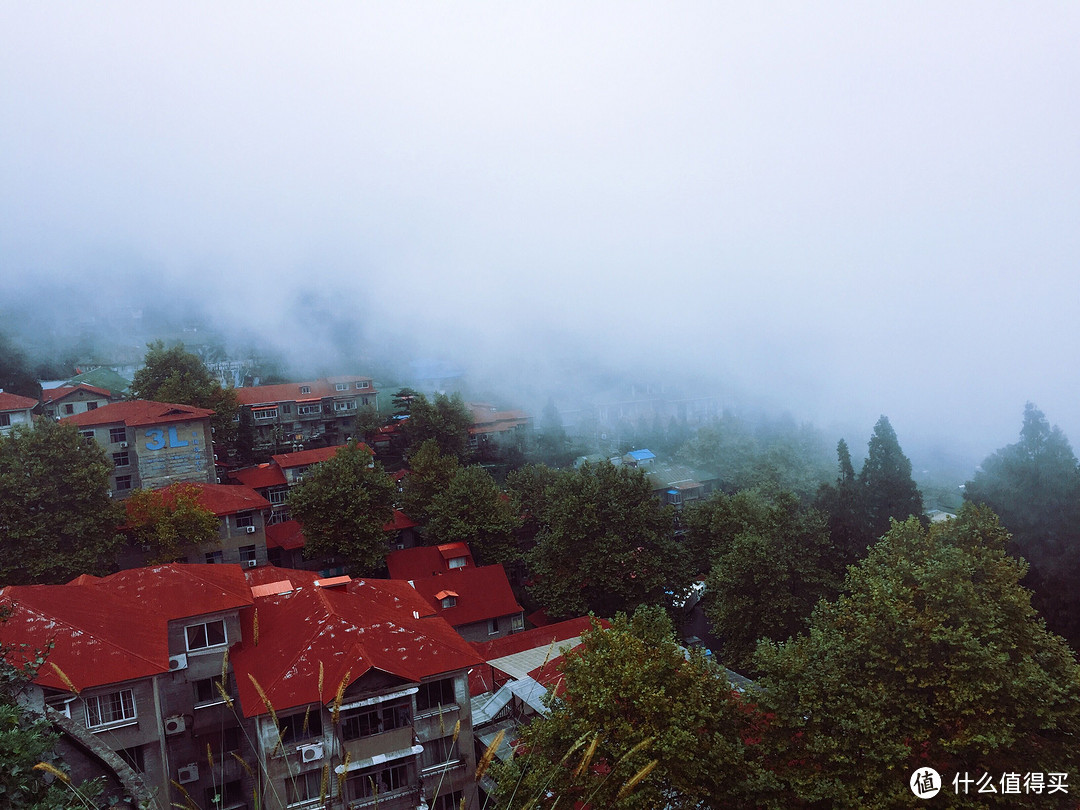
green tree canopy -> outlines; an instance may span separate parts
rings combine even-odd
[[[488,472],[482,466],[474,465],[457,469],[447,487],[438,492],[430,503],[426,535],[430,541],[437,543],[468,542],[479,564],[510,563],[520,558],[514,533],[520,527],[520,520],[510,499],[502,493]]]
[[[181,557],[185,548],[215,542],[219,537],[219,520],[214,513],[199,503],[199,489],[193,485],[180,483],[164,489],[154,490],[136,489],[124,502],[127,515],[127,527],[136,542],[150,551],[149,563],[154,564],[174,561]]]
[[[186,351],[182,342],[168,347],[160,340],[149,344],[144,360],[144,366],[135,373],[130,390],[133,398],[189,405],[214,410],[213,424],[216,442],[231,444],[236,438],[237,428],[234,417],[240,408],[232,388],[223,388],[198,356]]]
[[[869,453],[858,478],[859,508],[867,532],[875,541],[889,529],[891,519],[904,521],[910,516],[921,516],[923,512],[922,497],[911,475],[912,469],[911,462],[902,452],[896,434],[886,416],[881,416],[875,426],[869,444]]]
[[[1007,534],[990,510],[966,505],[957,519],[925,528],[914,518],[895,525],[859,565],[849,569],[843,596],[818,605],[807,633],[785,643],[763,643],[758,652],[761,698],[774,717],[770,727],[771,755],[799,800],[837,808],[888,808],[911,805],[908,781],[916,767],[930,766],[942,773],[994,774],[1056,771],[1076,773],[1080,762],[1080,669],[1063,639],[1048,632],[1030,604],[1030,593],[1018,584],[1026,565],[1006,555]],[[949,795],[950,807],[1016,806],[1020,796]],[[1058,806],[1051,797],[1041,796],[1038,806]]]
[[[591,611],[603,616],[636,608],[639,604],[660,604],[667,601],[666,593],[683,591],[691,581],[691,565],[683,549],[674,539],[674,511],[653,496],[647,479],[641,470],[606,463],[559,471],[543,494],[536,545],[526,556],[535,581],[529,591],[553,617],[575,616]]]
[[[39,419],[34,428],[19,426],[0,439],[0,530],[7,552],[0,561],[0,584],[40,584],[64,582],[82,573],[103,574],[113,561],[124,539],[117,529],[122,519],[122,508],[109,497],[109,477],[113,467],[97,444],[83,439],[74,425]]]
[[[709,526],[719,530],[712,544],[712,567],[706,582],[705,612],[722,641],[722,657],[726,664],[749,675],[753,672],[752,659],[759,638],[777,641],[784,640],[803,630],[818,599],[835,597],[843,578],[843,570],[838,564],[822,513],[802,506],[794,493],[782,493],[770,496],[751,490],[732,496],[718,495],[700,507],[700,511],[713,516]],[[701,523],[701,515],[691,522]]]
[[[450,397],[438,393],[431,401],[421,393],[412,398],[408,418],[404,423],[404,431],[409,445],[409,455],[426,440],[434,439],[442,453],[452,455],[460,461],[465,461],[468,454],[469,428],[472,424],[472,415],[460,394],[456,393]]]
[[[523,728],[520,753],[509,765],[497,770],[499,808],[592,807],[651,810],[658,808],[739,808],[755,806],[775,788],[775,780],[761,768],[754,744],[753,712],[731,688],[724,671],[697,650],[686,651],[677,645],[670,621],[661,609],[642,607],[630,619],[619,613],[608,630],[596,625],[582,636],[582,648],[563,659],[561,689],[547,699],[551,714]],[[650,772],[636,785],[631,780],[652,764]]]
[[[388,549],[388,542],[384,526],[392,521],[395,486],[378,462],[373,462],[370,452],[351,441],[331,458],[317,465],[305,475],[305,479],[289,493],[289,507],[291,514],[303,525],[306,542],[306,552],[312,555],[328,555],[341,557],[353,575],[369,575],[383,566]]]
[[[829,533],[840,567],[853,563],[864,556],[869,545],[876,540],[863,520],[859,508],[859,489],[848,446],[845,440],[840,439],[837,448],[839,474],[834,485],[823,484],[819,489],[814,506],[827,515]]]
[[[441,453],[438,443],[435,439],[428,439],[421,443],[409,459],[409,470],[403,481],[403,490],[401,500],[402,509],[407,515],[423,527],[427,525],[432,516],[431,505],[437,495],[447,489],[460,468],[457,459],[452,455]]]

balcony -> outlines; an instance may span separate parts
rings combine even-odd
[[[343,746],[353,762],[369,759],[379,754],[409,749],[413,744],[414,730],[410,725],[404,727],[344,742]]]

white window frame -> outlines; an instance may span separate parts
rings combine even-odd
[[[228,645],[228,633],[227,626],[224,619],[214,619],[203,622],[186,625],[184,629],[185,644],[187,652],[196,652],[224,647]],[[222,629],[222,635],[225,641],[210,644],[208,634],[206,628],[214,624],[220,624]],[[190,631],[194,628],[202,628],[202,638],[205,644],[193,646]]]
[[[118,691],[84,698],[84,703],[86,724],[88,729],[94,729],[137,720],[137,713],[132,689],[123,689]],[[111,703],[114,697],[119,704],[120,716],[107,719],[103,719],[102,700],[107,698]],[[93,722],[91,706],[95,707],[94,712],[97,716],[97,722]],[[110,706],[110,711],[115,707]]]
[[[298,405],[297,410],[297,416],[303,416],[322,413],[322,406],[320,402],[316,404],[310,404]]]
[[[335,384],[335,391],[346,391],[350,389],[348,383],[339,383]]]
[[[334,408],[335,412],[346,411],[351,411],[356,409],[356,400],[346,400],[342,401],[334,401]]]
[[[311,390],[310,386],[300,386],[300,393],[303,394],[310,394]]]
[[[278,408],[275,407],[270,409],[258,410],[253,413],[254,420],[267,420],[279,417],[278,416]]]
[[[370,387],[368,381],[357,381],[355,384],[355,389],[360,390],[367,389]]]
[[[109,439],[110,443],[115,444],[121,443],[127,441],[127,430],[125,426],[120,428],[109,428]]]
[[[449,558],[447,565],[448,569],[455,569],[467,567],[467,557],[463,556]]]

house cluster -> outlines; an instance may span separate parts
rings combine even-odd
[[[0,629],[0,642],[18,658],[49,651],[31,686],[28,701],[59,723],[76,780],[113,769],[162,808],[192,804],[204,810],[303,810],[327,807],[445,810],[480,807],[487,783],[474,780],[477,760],[498,733],[547,710],[539,699],[557,675],[552,667],[562,645],[576,643],[588,620],[576,620],[525,632],[522,612],[499,566],[476,566],[467,544],[408,548],[391,554],[391,579],[353,579],[273,566],[171,564],[129,569],[101,578],[83,575],[64,585],[12,586],[0,590],[0,604],[10,615]],[[507,743],[496,753],[505,759],[513,755]]]

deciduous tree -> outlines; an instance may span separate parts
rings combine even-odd
[[[388,541],[384,528],[392,519],[392,508],[395,486],[378,462],[373,462],[369,451],[351,441],[331,458],[317,465],[305,475],[305,480],[290,492],[289,503],[290,513],[303,525],[307,552],[313,555],[330,555],[342,558],[354,575],[369,575],[383,566],[388,549]]]
[[[438,494],[447,489],[460,467],[455,456],[441,453],[437,440],[429,439],[422,442],[409,459],[409,471],[403,480],[403,490],[401,500],[402,510],[422,527],[427,526],[432,514],[432,503]]]
[[[551,714],[524,728],[517,756],[509,766],[497,770],[499,808],[545,808],[581,806],[651,810],[655,808],[737,808],[758,806],[775,790],[776,782],[760,765],[754,744],[754,712],[732,689],[723,669],[707,659],[699,650],[686,651],[677,645],[670,622],[662,610],[642,607],[629,619],[620,613],[607,630],[596,625],[582,636],[582,648],[565,656],[560,687],[548,700]],[[635,785],[634,777],[645,774]]]
[[[135,541],[150,551],[149,563],[154,564],[174,561],[181,557],[185,548],[215,542],[219,536],[219,520],[214,513],[200,504],[198,487],[182,483],[158,490],[135,490],[124,502],[127,515],[127,526]]]
[[[895,525],[860,564],[850,569],[842,596],[817,606],[808,633],[788,642],[763,644],[758,651],[762,700],[775,715],[769,729],[774,761],[799,800],[837,808],[891,808],[911,804],[909,781],[916,768],[929,766],[946,775],[966,772],[972,775],[1057,771],[1075,773],[1080,765],[1080,668],[1065,641],[1049,632],[1030,604],[1030,593],[1018,584],[1027,566],[1006,554],[1007,534],[990,510],[966,505],[957,519],[925,528],[914,517]],[[1016,806],[1019,796],[972,794],[949,794],[949,807]],[[1043,796],[1038,806],[1056,806],[1055,797]]]
[[[460,461],[465,461],[468,453],[469,428],[472,424],[472,415],[459,393],[449,397],[444,394],[436,394],[432,400],[421,394],[412,397],[408,420],[404,422],[404,429],[409,444],[410,452],[428,439],[435,439],[442,453],[452,455]]]
[[[502,493],[488,472],[482,466],[474,465],[457,469],[448,486],[437,493],[430,503],[426,531],[429,541],[441,543],[462,541],[468,543],[480,564],[510,563],[520,558],[514,534],[520,523],[511,499]]]
[[[97,444],[83,440],[75,426],[41,419],[32,428],[19,426],[0,440],[0,531],[6,552],[0,559],[0,584],[59,583],[83,573],[103,573],[114,560],[123,539],[117,529],[122,519],[122,508],[109,498],[109,477],[113,467]]]

